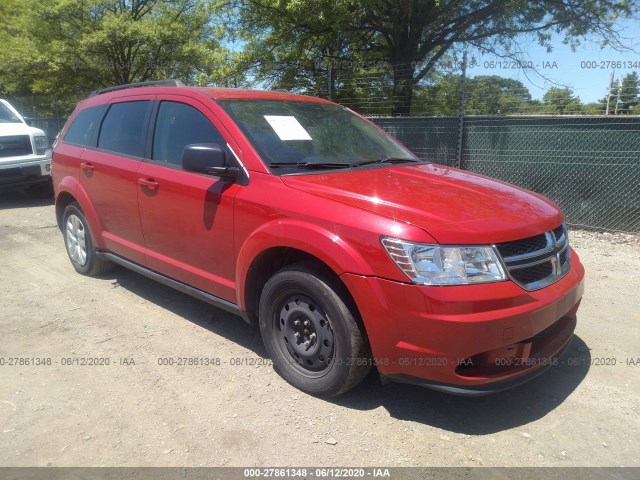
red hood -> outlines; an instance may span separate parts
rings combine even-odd
[[[292,188],[350,205],[414,225],[424,230],[442,244],[476,244],[495,243],[529,237],[557,227],[563,220],[560,210],[553,202],[539,195],[493,179],[459,170],[436,165],[415,165],[333,172],[324,174],[316,174],[281,177],[284,183]]]

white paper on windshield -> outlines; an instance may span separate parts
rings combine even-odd
[[[293,140],[312,140],[309,134],[294,116],[284,116],[264,115],[264,117],[282,141]]]

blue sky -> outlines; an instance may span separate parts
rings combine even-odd
[[[635,70],[640,72],[640,20],[629,20],[620,24],[625,45],[637,51],[620,52],[610,48],[602,48],[593,42],[582,45],[573,52],[569,46],[563,45],[560,38],[554,38],[552,52],[548,53],[534,41],[523,39],[520,43],[528,54],[528,58],[551,82],[530,71],[526,74],[521,70],[513,67],[514,63],[490,55],[478,56],[479,65],[468,70],[468,77],[480,75],[498,75],[519,80],[528,88],[533,98],[538,99],[551,87],[556,86],[553,82],[572,88],[575,94],[585,103],[598,101],[606,95],[613,67],[610,62],[621,62],[615,72],[617,79]],[[492,65],[491,60],[497,62]],[[497,63],[502,60],[503,64]]]

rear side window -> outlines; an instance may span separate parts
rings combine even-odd
[[[152,160],[177,165],[181,165],[182,152],[186,145],[201,143],[217,143],[224,147],[226,143],[222,136],[212,123],[208,120],[206,116],[192,106],[176,102],[164,101],[160,105],[156,123],[153,146]]]
[[[65,143],[73,144],[81,146],[88,146],[105,109],[104,104],[86,109],[79,113],[69,128],[64,138]]]
[[[102,123],[98,143],[98,148],[130,156],[143,157],[145,148],[146,131],[147,119],[151,103],[150,101],[134,101],[128,102],[112,104]]]

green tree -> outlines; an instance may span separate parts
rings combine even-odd
[[[0,55],[0,76],[3,90],[16,93],[33,92],[75,95],[100,87],[153,79],[174,77],[193,82],[215,78],[216,60],[226,61],[228,52],[219,45],[224,30],[213,22],[218,7],[212,2],[204,0],[22,0],[3,0],[7,16],[0,29],[0,39],[6,42]]]
[[[430,84],[425,86],[421,85],[416,86],[413,97],[411,115],[458,115],[460,107],[460,93],[461,79],[459,75],[448,74],[437,78]]]
[[[239,3],[240,26],[246,38],[251,40],[249,47],[257,59],[281,60],[302,59],[299,69],[312,60],[354,59],[360,61],[379,61],[388,63],[392,82],[392,114],[408,114],[411,110],[413,89],[434,69],[441,58],[463,43],[510,56],[510,48],[522,34],[536,35],[538,42],[550,48],[551,34],[561,34],[568,43],[577,44],[586,34],[598,34],[609,44],[620,45],[614,26],[617,17],[628,17],[638,11],[638,0],[588,1],[584,2],[554,1],[533,2],[522,0],[503,1],[489,0],[287,0],[246,0]]]
[[[526,86],[517,80],[496,76],[477,76],[466,80],[465,113],[490,115],[497,114],[520,114],[529,112],[531,102],[531,96]],[[458,114],[460,105],[460,75],[445,75],[427,87],[417,87],[415,91],[415,97],[412,107],[412,114],[441,115],[453,115]]]
[[[582,105],[579,97],[575,96],[573,92],[570,88],[566,88],[552,87],[544,94],[542,100],[544,107],[543,111],[546,113],[559,114],[576,114],[582,112]]]
[[[531,98],[529,91],[520,81],[496,76],[478,76],[468,80],[468,101],[465,106],[465,111],[470,114],[505,114],[522,113]]]
[[[620,81],[615,80],[611,88],[611,94],[609,97],[609,115],[617,114],[619,115],[632,114],[636,114],[640,113],[640,84],[637,72],[630,72],[622,78],[622,88],[620,88]],[[601,111],[605,114],[607,107],[607,95],[599,101]]]
[[[605,106],[600,102],[591,102],[586,104],[583,104],[582,109],[582,113],[588,115],[601,115],[605,114]]]
[[[631,72],[621,79],[622,89],[619,82],[612,90],[610,102],[610,113],[625,114],[636,114],[640,112],[640,84],[637,72]]]

